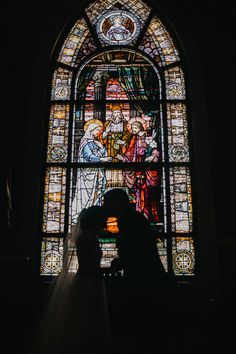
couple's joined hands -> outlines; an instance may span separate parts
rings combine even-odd
[[[121,154],[118,154],[115,156],[118,160],[123,161],[124,159],[124,158]]]
[[[112,161],[112,157],[102,157],[99,159],[103,162],[111,162]]]

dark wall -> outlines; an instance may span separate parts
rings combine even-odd
[[[4,5],[3,17],[4,29],[2,33],[2,38],[4,45],[2,70],[6,77],[6,84],[7,104],[3,103],[6,113],[2,118],[5,128],[1,131],[4,150],[2,157],[4,167],[2,171],[2,192],[1,202],[3,221],[1,225],[1,242],[3,255],[28,256],[32,251],[32,237],[37,238],[35,225],[40,222],[37,210],[40,203],[40,189],[32,184],[32,180],[38,180],[42,178],[42,160],[35,158],[43,153],[43,140],[46,136],[41,133],[46,123],[46,114],[47,74],[49,70],[50,56],[60,32],[77,9],[78,2],[70,0],[64,1],[50,1],[31,3],[22,1],[15,4],[9,3]],[[204,95],[206,114],[206,127],[208,131],[209,145],[206,152],[210,157],[211,181],[214,205],[216,244],[219,251],[220,271],[232,273],[232,262],[229,256],[233,256],[236,241],[234,227],[235,169],[233,116],[234,106],[234,68],[233,45],[234,41],[233,12],[229,1],[225,1],[223,7],[211,1],[200,1],[196,2],[182,1],[176,2],[171,0],[155,2],[172,25],[177,24],[185,32],[185,36],[192,40],[200,55],[200,60],[204,83]],[[11,192],[12,206],[10,217],[11,231],[9,232],[6,209],[7,199],[4,185],[8,179]],[[33,193],[36,197],[35,204],[31,205],[31,197]]]

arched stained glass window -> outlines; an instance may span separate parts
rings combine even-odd
[[[44,193],[41,258],[41,275],[57,275],[62,266],[64,238],[67,233],[76,222],[80,211],[85,207],[102,204],[104,193],[112,188],[123,188],[129,196],[130,203],[134,203],[137,210],[143,213],[155,231],[159,255],[167,272],[172,272],[177,276],[195,276],[195,245],[193,225],[192,194],[189,141],[188,110],[186,95],[185,73],[182,58],[174,40],[162,21],[144,1],[136,0],[121,0],[115,4],[110,0],[93,2],[81,13],[66,36],[53,64],[51,80],[48,138]],[[116,220],[111,218],[107,222],[107,228],[100,240],[103,252],[102,265],[104,272],[108,270],[112,259],[117,256],[116,242],[117,232]]]

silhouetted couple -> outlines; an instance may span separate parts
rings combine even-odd
[[[93,206],[82,210],[79,216],[78,223],[72,227],[72,232],[66,236],[65,244],[64,265],[54,285],[47,308],[46,312],[36,337],[36,348],[32,349],[30,354],[70,354],[74,353],[87,354],[106,354],[115,353],[116,342],[115,330],[122,332],[126,331],[129,342],[123,342],[123,351],[118,354],[124,353],[127,346],[127,353],[137,352],[136,347],[130,340],[136,341],[145,354],[149,354],[148,346],[153,338],[147,337],[152,333],[150,325],[154,319],[157,324],[160,320],[157,316],[156,309],[158,305],[158,291],[163,285],[166,274],[159,257],[154,235],[146,218],[132,207],[127,194],[121,189],[112,189],[105,194],[103,206]],[[105,280],[102,274],[100,264],[102,256],[102,251],[99,244],[99,234],[104,227],[106,220],[110,216],[117,216],[119,232],[117,239],[118,254],[119,258],[113,261],[112,268],[124,271],[124,281],[120,282],[122,296],[117,304],[113,303],[120,312],[120,316],[124,315],[125,321],[120,317],[119,323],[113,323],[118,319],[109,314],[109,310]],[[73,267],[76,258],[78,262],[78,270],[74,272]],[[108,301],[112,304],[112,294]],[[109,332],[112,327],[113,333]],[[159,328],[154,323],[155,328]]]

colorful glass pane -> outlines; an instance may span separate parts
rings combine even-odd
[[[124,52],[111,51],[104,54],[102,60],[109,61],[114,60],[114,64],[100,64],[100,56],[95,57],[79,74],[77,81],[77,94],[78,104],[75,108],[74,119],[72,157],[74,162],[133,162],[158,162],[161,158],[161,148],[163,144],[163,134],[160,119],[161,109],[159,109],[157,100],[160,96],[159,83],[159,77],[149,62],[144,65],[125,65],[123,61],[130,60],[131,53],[135,61],[140,61],[140,56],[133,52]],[[141,57],[142,62],[145,58]]]
[[[152,58],[153,58],[158,65],[159,66],[161,67],[163,64],[162,65],[163,57],[159,52],[159,49],[156,42],[154,40],[152,35],[150,35],[146,34],[143,38],[141,44],[139,45],[139,49],[143,51]]]
[[[121,45],[133,44],[138,36],[140,32],[140,25],[139,21],[133,13],[118,9],[116,10],[112,10],[108,11],[101,16],[98,21],[96,26],[98,37],[100,40],[102,45],[118,45],[123,44]]]
[[[56,234],[67,233],[64,247],[71,253],[72,261],[70,270],[76,272],[79,266],[76,254],[76,249],[69,238],[81,210],[92,205],[101,205],[106,191],[115,188],[120,188],[125,190],[138,211],[142,212],[149,221],[156,235],[157,250],[166,271],[168,271],[169,257],[172,256],[174,274],[179,275],[194,275],[194,252],[193,239],[189,235],[193,227],[190,171],[187,165],[189,161],[189,150],[188,131],[185,102],[170,102],[165,100],[185,100],[185,82],[182,68],[176,64],[166,67],[180,60],[179,53],[168,31],[157,17],[149,17],[151,9],[146,3],[139,0],[98,0],[89,5],[85,10],[87,17],[78,20],[64,42],[58,58],[60,65],[54,72],[52,78],[47,160],[49,165],[46,171],[43,214],[43,232],[55,236],[44,238],[42,243],[41,268],[41,275],[57,275],[62,268],[63,240]],[[106,228],[98,235],[102,253],[101,268],[109,268],[112,260],[118,256],[116,244],[118,232],[117,220],[109,217]],[[65,212],[67,168],[70,170],[70,188],[68,192],[68,216]],[[170,227],[171,232],[181,235],[181,237],[173,237],[172,250],[165,236]],[[113,45],[113,49],[94,54],[99,40],[102,47]],[[52,163],[68,163],[66,168],[53,166]],[[131,48],[140,38],[139,52]],[[166,176],[169,176],[170,196],[167,192]],[[168,196],[172,215],[167,215]],[[121,45],[130,45],[129,49],[122,49]],[[145,33],[141,32],[148,18]],[[71,160],[66,159],[71,149]],[[71,135],[69,140],[69,123],[70,119]],[[163,97],[162,82],[165,84]],[[79,65],[79,72],[73,69]],[[158,66],[163,68],[159,74]],[[67,146],[70,139],[72,146]],[[170,218],[171,225],[167,225]]]
[[[192,203],[191,186],[190,173],[189,168],[181,166],[183,167],[172,167],[169,172],[170,176],[170,187],[171,215],[171,228],[172,232],[181,233],[188,233],[192,231]]]
[[[167,241],[168,240],[164,239],[157,238],[157,248],[159,256],[166,272],[168,271],[168,267],[167,254]]]
[[[172,246],[173,268],[175,275],[180,276],[192,276],[194,275],[195,267],[195,252],[193,239],[190,237],[177,237],[172,239]]]
[[[101,268],[109,268],[113,259],[118,257],[118,252],[116,244],[116,238],[100,238],[100,246],[102,250]]]
[[[69,120],[69,116],[70,104],[64,105],[55,104],[51,106],[49,124],[48,143],[47,158],[47,162],[65,162],[67,158],[68,144],[68,134]]]
[[[95,83],[93,79],[92,82],[91,80],[86,88],[86,100],[94,100],[95,98],[94,91],[95,93],[95,86],[94,88]]]
[[[169,162],[189,162],[189,155],[188,134],[188,130],[186,112],[186,105],[182,103],[176,104],[167,104],[167,113],[168,135],[168,144]]]
[[[107,11],[115,10],[113,9],[118,9],[130,12],[132,14],[136,15],[142,25],[145,21],[149,15],[151,10],[150,7],[143,2],[139,0],[120,0],[116,3],[115,4],[113,0],[99,0],[94,2],[86,9],[86,11],[87,15],[92,24],[96,24],[96,23],[100,17],[105,15]]]
[[[154,16],[139,47],[140,50],[142,50],[153,58],[157,62],[159,66],[165,66],[169,64],[177,62],[179,59],[179,55],[178,51],[173,42],[170,35],[165,28],[160,20],[155,16]]]
[[[70,32],[65,41],[58,58],[58,61],[65,64],[72,66],[74,66],[78,52],[82,45],[89,32],[89,30],[84,19],[79,19],[76,23]]]
[[[46,237],[42,239],[41,250],[41,265],[40,274],[42,275],[51,276],[58,275],[62,268],[63,260],[63,239],[61,238],[50,237]]]
[[[114,104],[106,106],[106,120],[103,124],[102,120],[96,119],[82,120],[81,116],[84,112],[77,110],[76,115],[74,130],[73,161],[76,162],[94,163],[103,162],[122,162],[126,163],[131,162],[159,162],[161,159],[161,153],[159,145],[158,130],[158,126],[155,127],[151,118],[159,120],[158,112],[152,111],[153,117],[145,116],[147,115],[130,117],[129,104],[123,105]]]
[[[86,65],[80,73],[77,82],[77,87],[76,98],[89,100],[102,100],[106,99],[111,100],[128,100],[143,101],[138,104],[141,105],[145,105],[145,101],[151,100],[154,101],[161,99],[161,90],[159,73],[147,61],[144,57],[136,56],[137,64],[130,65],[125,63],[130,56],[130,52],[120,52],[115,51],[106,53],[107,60],[114,58],[113,61],[117,63],[112,65],[100,64],[98,62],[98,58],[93,60],[91,64]]]
[[[78,168],[73,171],[71,190],[71,203],[70,214],[71,220],[70,224],[75,225],[82,209],[94,205],[102,205],[104,194],[109,190],[115,188],[120,188],[126,191],[129,196],[130,202],[135,204],[136,210],[142,212],[152,224],[158,232],[162,231],[164,227],[164,212],[163,208],[164,200],[163,186],[161,173],[157,170],[152,170],[146,167],[139,170],[133,169],[115,169],[99,167],[94,168]]]
[[[167,214],[166,195],[166,176],[165,169],[163,166],[162,171],[162,190],[161,201],[163,204],[163,208],[164,216],[163,214],[164,226],[164,231],[166,234],[167,230]]]
[[[128,100],[128,97],[125,91],[122,87],[117,79],[113,78],[112,78],[107,81],[106,94],[106,99],[109,100]]]
[[[66,180],[66,169],[61,167],[49,167],[46,172],[45,185],[44,198],[43,221],[43,232],[50,233],[64,233],[65,211],[65,202]]]
[[[166,87],[166,98],[172,100],[181,99],[185,99],[185,82],[183,72],[181,68],[177,66],[177,67],[166,69],[164,73],[165,77]]]
[[[64,69],[63,68],[59,68],[57,69],[56,69],[53,75],[52,84],[51,99],[54,100],[68,100],[70,99],[71,85],[72,76],[72,72]]]
[[[92,37],[90,33],[85,39],[82,44],[79,51],[78,52],[76,59],[76,66],[84,59],[88,56],[92,54],[96,49],[96,46]]]

